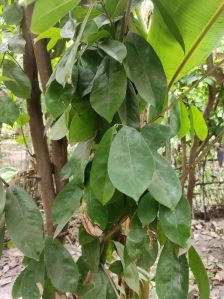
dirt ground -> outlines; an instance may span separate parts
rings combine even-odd
[[[224,218],[208,221],[207,223],[201,220],[193,220],[192,224],[193,232],[193,243],[200,253],[208,271],[211,287],[211,292],[210,299],[224,299]],[[21,263],[22,255],[17,249],[13,248],[3,250],[3,255],[0,261],[0,299],[12,299],[11,292],[12,286],[14,281],[22,269]],[[189,299],[198,299],[197,289],[192,275],[190,275],[190,290]],[[75,258],[79,254],[79,249],[71,245],[73,244],[67,244],[68,249]]]

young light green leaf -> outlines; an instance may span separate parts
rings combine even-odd
[[[7,6],[6,7],[3,12],[3,17],[7,25],[17,25],[22,21],[23,17],[23,11],[21,7],[16,3],[12,3],[11,5]]]
[[[210,297],[210,286],[209,282],[208,275],[201,259],[194,247],[192,246],[188,252],[189,261],[189,265],[193,273],[197,284],[199,289],[200,299],[209,299]]]
[[[188,293],[189,276],[188,263],[185,255],[183,255],[178,258],[175,253],[174,249],[171,243],[167,242],[164,247],[160,256],[157,267],[156,274],[156,289],[159,299],[187,299]]]
[[[9,60],[5,59],[3,65],[3,76],[5,76],[11,79],[11,80],[4,81],[5,86],[14,94],[18,97],[23,98],[29,98],[31,93],[31,84],[29,79],[20,67],[15,63]]]
[[[5,209],[6,219],[6,223],[9,234],[14,244],[27,256],[34,259],[38,259],[39,255],[43,248],[43,228],[42,230],[43,223],[41,215],[38,208],[33,200],[26,191],[16,186],[11,186],[7,189],[6,198],[6,205]]]
[[[63,1],[57,0],[48,0],[47,2],[44,0],[38,0],[35,4],[33,13],[32,17],[31,30],[34,33],[39,34],[47,30],[54,25],[71,10],[75,7],[76,7],[80,0],[67,0]]]
[[[158,201],[157,203],[148,191],[141,199],[139,204],[138,206],[137,213],[140,220],[143,226],[145,226],[153,222],[155,219],[157,215],[158,211]]]
[[[177,174],[168,161],[159,154],[158,153],[153,151],[153,157],[155,161],[156,165],[155,171],[154,172],[153,177],[148,189],[154,198],[155,200],[169,208],[173,210],[176,206],[180,199],[182,194],[182,191],[180,183]],[[159,183],[159,189],[158,186],[158,181]]]
[[[191,235],[191,209],[189,204],[186,198],[182,197],[176,207],[173,211],[168,208],[164,206],[160,206],[160,214],[159,212],[161,226],[163,231],[170,241],[182,247],[185,247],[187,242]]]
[[[111,146],[108,163],[108,170],[109,176],[113,185],[120,191],[131,197],[137,201],[143,193],[149,186],[152,179],[153,174],[155,166],[153,158],[151,153],[144,139],[140,133],[136,129],[129,127],[124,127],[119,131],[114,140]]]
[[[71,218],[75,211],[77,211],[80,205],[80,201],[82,196],[82,189],[79,188],[74,182],[75,181],[71,181],[70,183],[66,185],[56,197],[56,198],[53,204],[52,211],[52,215],[53,223],[58,225],[54,235],[56,237],[61,231],[65,225],[69,220]]]
[[[169,127],[167,126],[156,123],[153,123],[145,125],[141,132],[144,138],[150,149],[156,150],[165,145],[167,140],[171,137],[171,131]]]
[[[48,236],[45,242],[45,262],[47,273],[54,287],[58,290],[62,292],[69,292],[74,293],[78,284],[79,276],[78,268],[69,252],[65,248],[58,240],[54,240]],[[61,273],[63,275],[58,275]]]
[[[111,127],[105,134],[101,140],[96,152],[92,165],[90,177],[90,185],[93,192],[98,200],[103,204],[105,204],[110,201],[115,191],[115,189],[110,180],[108,173],[108,160],[110,148],[111,144],[116,133],[115,127]]]
[[[190,128],[190,122],[188,114],[188,111],[184,103],[181,101],[180,103],[179,101],[180,118],[181,125],[180,129],[178,133],[178,138],[183,138],[189,132]]]
[[[142,37],[134,33],[129,33],[126,38],[125,43],[127,49],[126,70],[127,74],[129,78],[135,85],[141,97],[147,102],[152,105],[156,107],[158,113],[162,110],[164,101],[166,97],[167,91],[167,83],[165,74],[161,63],[158,57],[148,42]]]
[[[1,105],[0,114],[0,121],[1,123],[5,123],[9,125],[13,126],[14,123],[19,116],[19,109],[15,102],[13,99],[7,96],[1,96],[0,99],[0,107]]]
[[[114,59],[121,63],[122,63],[125,58],[127,54],[127,50],[124,44],[118,41],[114,40],[108,40],[99,44],[98,47],[103,50],[103,51]]]
[[[167,26],[168,29],[179,44],[181,47],[184,53],[185,53],[185,44],[181,33],[176,23],[172,16],[167,9],[160,0],[153,0],[153,4],[154,3],[156,8],[158,9],[164,22]]]
[[[100,115],[105,118],[108,122],[112,121],[114,115],[117,111],[121,105],[125,97],[126,92],[127,82],[126,75],[123,66],[118,62],[111,58],[106,57],[101,64],[97,72],[95,79],[94,78],[93,86],[90,97],[90,102],[94,110]]]
[[[206,139],[208,132],[208,128],[202,113],[196,106],[192,105],[191,104],[191,109],[193,125],[195,132],[198,137],[201,141],[204,141]]]
[[[66,136],[66,135],[68,132],[68,130],[66,124],[65,113],[63,113],[56,121],[52,126],[50,132],[50,136],[49,136],[51,140],[59,140]]]

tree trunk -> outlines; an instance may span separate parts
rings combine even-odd
[[[26,42],[24,58],[24,70],[30,80],[32,86],[32,90],[31,97],[27,101],[27,108],[30,119],[29,123],[32,141],[35,154],[36,161],[37,167],[37,171],[40,178],[40,188],[44,209],[46,219],[45,230],[48,235],[53,235],[53,225],[51,216],[51,212],[52,206],[55,196],[55,192],[53,179],[52,174],[52,169],[47,142],[44,132],[44,126],[42,113],[41,106],[41,92],[39,88],[38,73],[37,68],[32,42],[32,38],[28,28],[30,23],[30,19],[25,18],[23,22],[23,35]]]

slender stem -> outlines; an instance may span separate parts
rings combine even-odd
[[[131,10],[131,8],[132,0],[128,0],[125,13],[124,18],[124,20],[120,36],[120,41],[123,41],[124,39],[125,34],[127,33],[128,25],[128,20]]]
[[[151,119],[150,122],[151,123],[155,121],[162,116],[168,111],[173,108],[176,104],[184,98],[195,88],[206,78],[215,71],[218,67],[224,63],[224,59],[223,59],[218,63],[211,69],[205,74],[201,77],[201,79],[196,82],[187,90],[182,94],[181,93],[180,97],[175,100],[167,107],[158,115]]]
[[[112,30],[113,37],[115,37],[115,33],[114,22],[110,15],[109,14],[106,8],[105,4],[103,0],[101,0],[100,3],[103,8],[106,15],[110,22]]]
[[[21,125],[20,127],[23,139],[26,149],[28,154],[33,158],[34,156],[29,149],[29,147],[26,141],[26,138],[23,130],[23,126]]]
[[[8,189],[9,185],[1,176],[0,179],[5,186],[6,187],[7,187]]]

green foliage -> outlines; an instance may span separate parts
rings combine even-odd
[[[30,196],[21,188],[14,186],[7,188],[5,205],[5,192],[0,180],[0,253],[3,239],[5,222],[12,242],[25,254],[26,267],[16,280],[13,289],[13,298],[37,299],[41,297],[37,284],[43,287],[43,299],[54,299],[56,291],[64,293],[69,292],[84,299],[119,299],[119,291],[116,282],[125,282],[127,288],[120,291],[141,299],[144,284],[149,280],[149,269],[155,262],[160,251],[155,280],[158,299],[186,299],[188,291],[189,266],[194,274],[203,299],[209,298],[208,278],[200,259],[192,246],[189,251],[186,245],[191,235],[191,210],[187,201],[182,195],[182,188],[176,171],[165,156],[169,156],[169,142],[173,138],[196,134],[201,141],[207,138],[208,128],[201,112],[202,107],[191,93],[187,94],[177,106],[172,104],[181,92],[201,76],[184,78],[172,89],[168,88],[167,81],[172,84],[194,66],[201,62],[221,35],[221,27],[216,20],[223,25],[223,17],[218,15],[222,6],[221,0],[209,0],[206,7],[199,1],[176,1],[154,0],[155,10],[152,16],[152,22],[148,34],[138,7],[141,1],[132,1],[132,5],[126,0],[116,0],[94,1],[84,6],[79,1],[39,0],[21,0],[10,5],[4,4],[2,30],[7,27],[13,34],[2,47],[2,75],[0,79],[5,94],[0,97],[0,121],[12,126],[15,122],[21,127],[33,121],[31,113],[27,118],[23,98],[32,102],[31,87],[36,85],[28,79],[21,66],[21,57],[25,44],[19,29],[24,10],[18,5],[25,6],[35,1],[30,30],[37,35],[34,42],[48,40],[47,48],[53,70],[47,85],[47,91],[42,96],[42,106],[47,122],[45,133],[59,144],[62,138],[67,137],[69,141],[69,159],[61,171],[61,180],[69,180],[55,197],[52,209],[52,218],[55,229],[51,237],[43,232],[43,222],[40,212]],[[79,230],[79,241],[81,248],[81,256],[76,263],[69,252],[56,238],[77,211],[82,212],[82,224]],[[174,107],[164,116],[169,104]],[[128,218],[131,227],[122,224]],[[185,250],[185,254],[179,256],[180,247]],[[49,73],[46,69],[38,69],[40,76],[42,71]],[[189,264],[185,257],[188,251]]]

